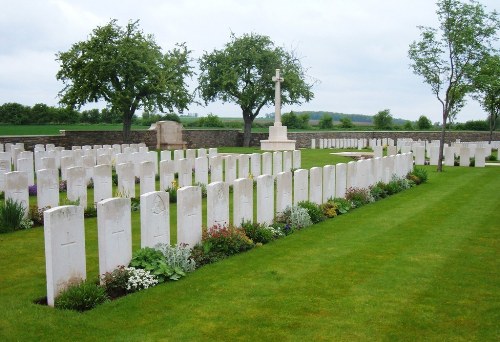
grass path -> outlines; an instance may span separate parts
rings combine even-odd
[[[458,341],[498,341],[500,337],[500,278],[499,274],[500,202],[500,169],[451,168],[439,175],[429,168],[429,183],[356,210],[251,251],[198,270],[179,282],[166,284],[125,297],[83,314],[55,310],[30,303],[34,299],[45,294],[43,232],[39,229],[0,236],[0,302],[2,309],[0,321],[0,340],[91,340],[132,341],[161,340],[184,341],[224,340],[323,341],[407,340]],[[98,261],[96,255],[87,257],[92,264]]]

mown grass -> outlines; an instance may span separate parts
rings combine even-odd
[[[500,300],[499,251],[500,225],[499,170],[495,168],[447,168],[444,173],[435,173],[433,167],[427,167],[430,176],[428,183],[322,223],[246,253],[200,269],[178,282],[166,284],[113,301],[84,314],[57,310],[31,303],[35,299],[45,295],[45,272],[42,228],[0,235],[0,300],[2,311],[0,322],[0,341],[90,340],[143,341],[149,340],[195,341],[202,340],[301,340],[349,341],[380,340],[495,341],[500,338]],[[97,247],[95,218],[86,221],[87,266],[90,277],[97,275]],[[138,248],[138,234],[134,232],[134,248]]]

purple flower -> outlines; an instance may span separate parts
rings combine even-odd
[[[37,186],[36,184],[34,185],[29,186],[28,190],[29,194],[29,196],[36,196],[37,194]]]

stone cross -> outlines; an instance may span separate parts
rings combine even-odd
[[[284,78],[280,77],[280,69],[276,69],[276,76],[272,76],[272,81],[275,82],[275,125],[281,126],[281,94],[280,83],[284,81]]]

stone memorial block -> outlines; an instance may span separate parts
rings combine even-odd
[[[28,177],[28,186],[30,186],[35,185],[33,160],[31,159],[25,158],[21,158],[17,160],[17,164],[18,170],[26,173]]]
[[[209,157],[209,158],[217,156],[218,154],[217,148],[209,148],[209,153],[208,151]]]
[[[140,163],[140,195],[142,195],[149,192],[154,192],[155,190],[155,180],[154,163],[149,161],[145,161]]]
[[[121,163],[116,165],[116,171],[118,178],[118,196],[121,197],[131,198],[135,198],[135,179],[134,168],[133,163],[129,162],[125,163]]]
[[[261,175],[261,154],[259,153],[252,153],[250,156],[251,169],[251,173],[253,177],[257,177]]]
[[[195,159],[195,183],[200,183],[206,185],[208,184],[208,159],[205,155],[204,157],[199,157]]]
[[[351,161],[347,163],[347,175],[346,182],[347,188],[353,188],[358,186],[357,183],[357,163],[353,161]]]
[[[425,147],[423,146],[414,146],[413,148],[415,159],[415,165],[425,165]]]
[[[485,167],[486,149],[483,147],[476,147],[475,154],[475,167]]]
[[[277,174],[276,179],[276,212],[283,212],[287,207],[291,207],[293,202],[293,198],[292,191],[293,193],[292,180],[292,171],[287,171],[283,172]]]
[[[61,175],[61,179],[63,180],[67,180],[67,169],[75,166],[75,162],[73,157],[68,157],[61,157],[60,159]]]
[[[463,145],[460,149],[460,166],[466,166],[466,167],[470,166],[470,150],[468,147],[464,146]]]
[[[272,175],[273,163],[273,156],[270,152],[266,152],[262,154],[262,159],[261,164],[262,170],[261,174],[264,175]]]
[[[177,244],[187,244],[191,248],[202,241],[202,203],[201,188],[196,186],[186,186],[188,187],[180,188],[177,192]]]
[[[207,185],[207,228],[213,227],[215,225],[225,226],[229,226],[229,184],[225,182],[214,182]]]
[[[248,177],[250,172],[249,169],[249,160],[250,156],[247,154],[242,154],[237,157],[238,165],[238,178],[246,178]]]
[[[297,169],[301,167],[301,151],[299,150],[294,150],[292,154],[293,158],[293,162],[292,165],[293,169]]]
[[[35,167],[35,171],[45,168],[42,166],[41,159],[47,157],[48,155],[49,154],[45,151],[35,151],[34,156]]]
[[[113,197],[112,192],[112,168],[110,164],[102,164],[94,166],[93,172],[94,192],[94,196],[93,203],[97,203],[105,199],[111,198]]]
[[[439,145],[431,145],[430,144],[428,154],[429,152],[430,165],[438,165],[439,157]]]
[[[210,170],[210,181],[212,182],[223,181],[223,161],[221,156],[215,156],[209,158]]]
[[[233,224],[237,227],[241,226],[242,222],[253,222],[253,180],[248,178],[239,178],[234,181],[233,188]]]
[[[140,197],[140,212],[141,234],[141,248],[149,247],[153,248],[156,244],[165,244],[170,245],[170,228],[169,193],[162,191],[155,191],[142,194]]]
[[[162,160],[160,163],[160,190],[166,190],[170,188],[172,188],[174,180],[175,180],[175,165],[174,161],[170,160]]]
[[[377,157],[382,158],[383,156],[383,146],[379,145],[373,147],[374,155],[375,159]]]
[[[454,151],[455,151],[454,147],[451,147],[447,145],[445,145],[444,148],[444,165],[449,166],[454,166]]]
[[[82,207],[76,206],[63,206],[44,211],[44,232],[45,250],[47,293],[47,304],[53,307],[55,298],[70,285],[86,279],[85,231],[84,226],[84,211]]]
[[[323,149],[325,148],[324,143],[324,139],[319,139],[319,149]]]
[[[171,151],[169,150],[164,150],[160,152],[160,160],[162,161],[167,160],[171,160]]]
[[[85,169],[80,166],[75,166],[67,169],[67,199],[71,201],[79,201],[79,205],[86,209],[87,206],[87,186],[85,173]]]
[[[300,202],[309,200],[308,177],[309,171],[305,169],[298,169],[294,171],[293,180],[293,201],[294,207]]]
[[[283,172],[291,171],[292,169],[292,159],[293,159],[292,155],[292,151],[283,151]]]
[[[333,165],[325,165],[323,168],[323,178],[322,176],[323,184],[323,195],[322,202],[325,203],[330,199],[333,199],[335,196],[335,166]]]
[[[387,156],[396,155],[397,153],[397,147],[392,145],[388,145],[390,146],[387,146]]]
[[[11,172],[11,164],[10,157],[8,160],[2,159],[0,159],[0,191],[4,191],[5,189],[5,174],[9,172]]]
[[[96,164],[99,165],[112,165],[112,156],[108,154],[104,154],[102,155],[98,155],[96,159]]]
[[[40,210],[47,207],[54,208],[59,205],[59,172],[55,169],[41,169],[36,172],[36,194],[38,209]]]
[[[131,212],[131,203],[129,198],[110,198],[97,203],[97,217],[98,239],[99,263],[99,274],[104,274],[107,272],[111,272],[120,266],[127,266],[131,260],[132,256]]]
[[[179,187],[191,186],[192,184],[192,168],[189,160],[184,158],[185,159],[182,159],[178,160],[179,166],[179,172],[178,177]]]
[[[184,159],[184,150],[174,150],[174,154],[175,168],[176,172],[179,172],[180,170],[180,165],[179,160]]]
[[[155,124],[157,133],[157,143],[156,148],[160,150],[169,149],[181,149],[185,148],[186,144],[183,140],[182,133],[183,127],[180,123],[173,121],[160,121]]]
[[[28,182],[28,176],[26,172],[21,171],[5,172],[4,179],[5,182],[4,187],[5,202],[9,199],[22,205],[25,210],[24,217],[28,216],[29,203]]]
[[[343,163],[340,163],[335,165],[335,197],[342,198],[344,198],[346,193],[347,175],[347,164]]]
[[[224,156],[224,161],[225,167],[224,171],[225,181],[227,184],[232,185],[234,181],[237,177],[236,176],[237,172],[236,167],[236,157],[232,155],[226,155],[228,156]]]
[[[316,147],[316,139],[311,139],[311,149],[315,149]]]
[[[85,183],[88,184],[93,177],[93,173],[95,164],[95,161],[93,157],[91,156],[83,156],[82,158],[83,162],[83,166],[85,170]]]
[[[322,204],[323,194],[322,188],[323,184],[322,176],[323,172],[322,167],[314,167],[310,169],[309,194],[309,201],[318,204]]]
[[[257,178],[257,223],[264,224],[272,224],[274,217],[274,181],[272,175],[262,175]]]
[[[205,148],[199,148],[197,151],[197,156],[200,157],[206,157],[208,156],[207,151]]]

